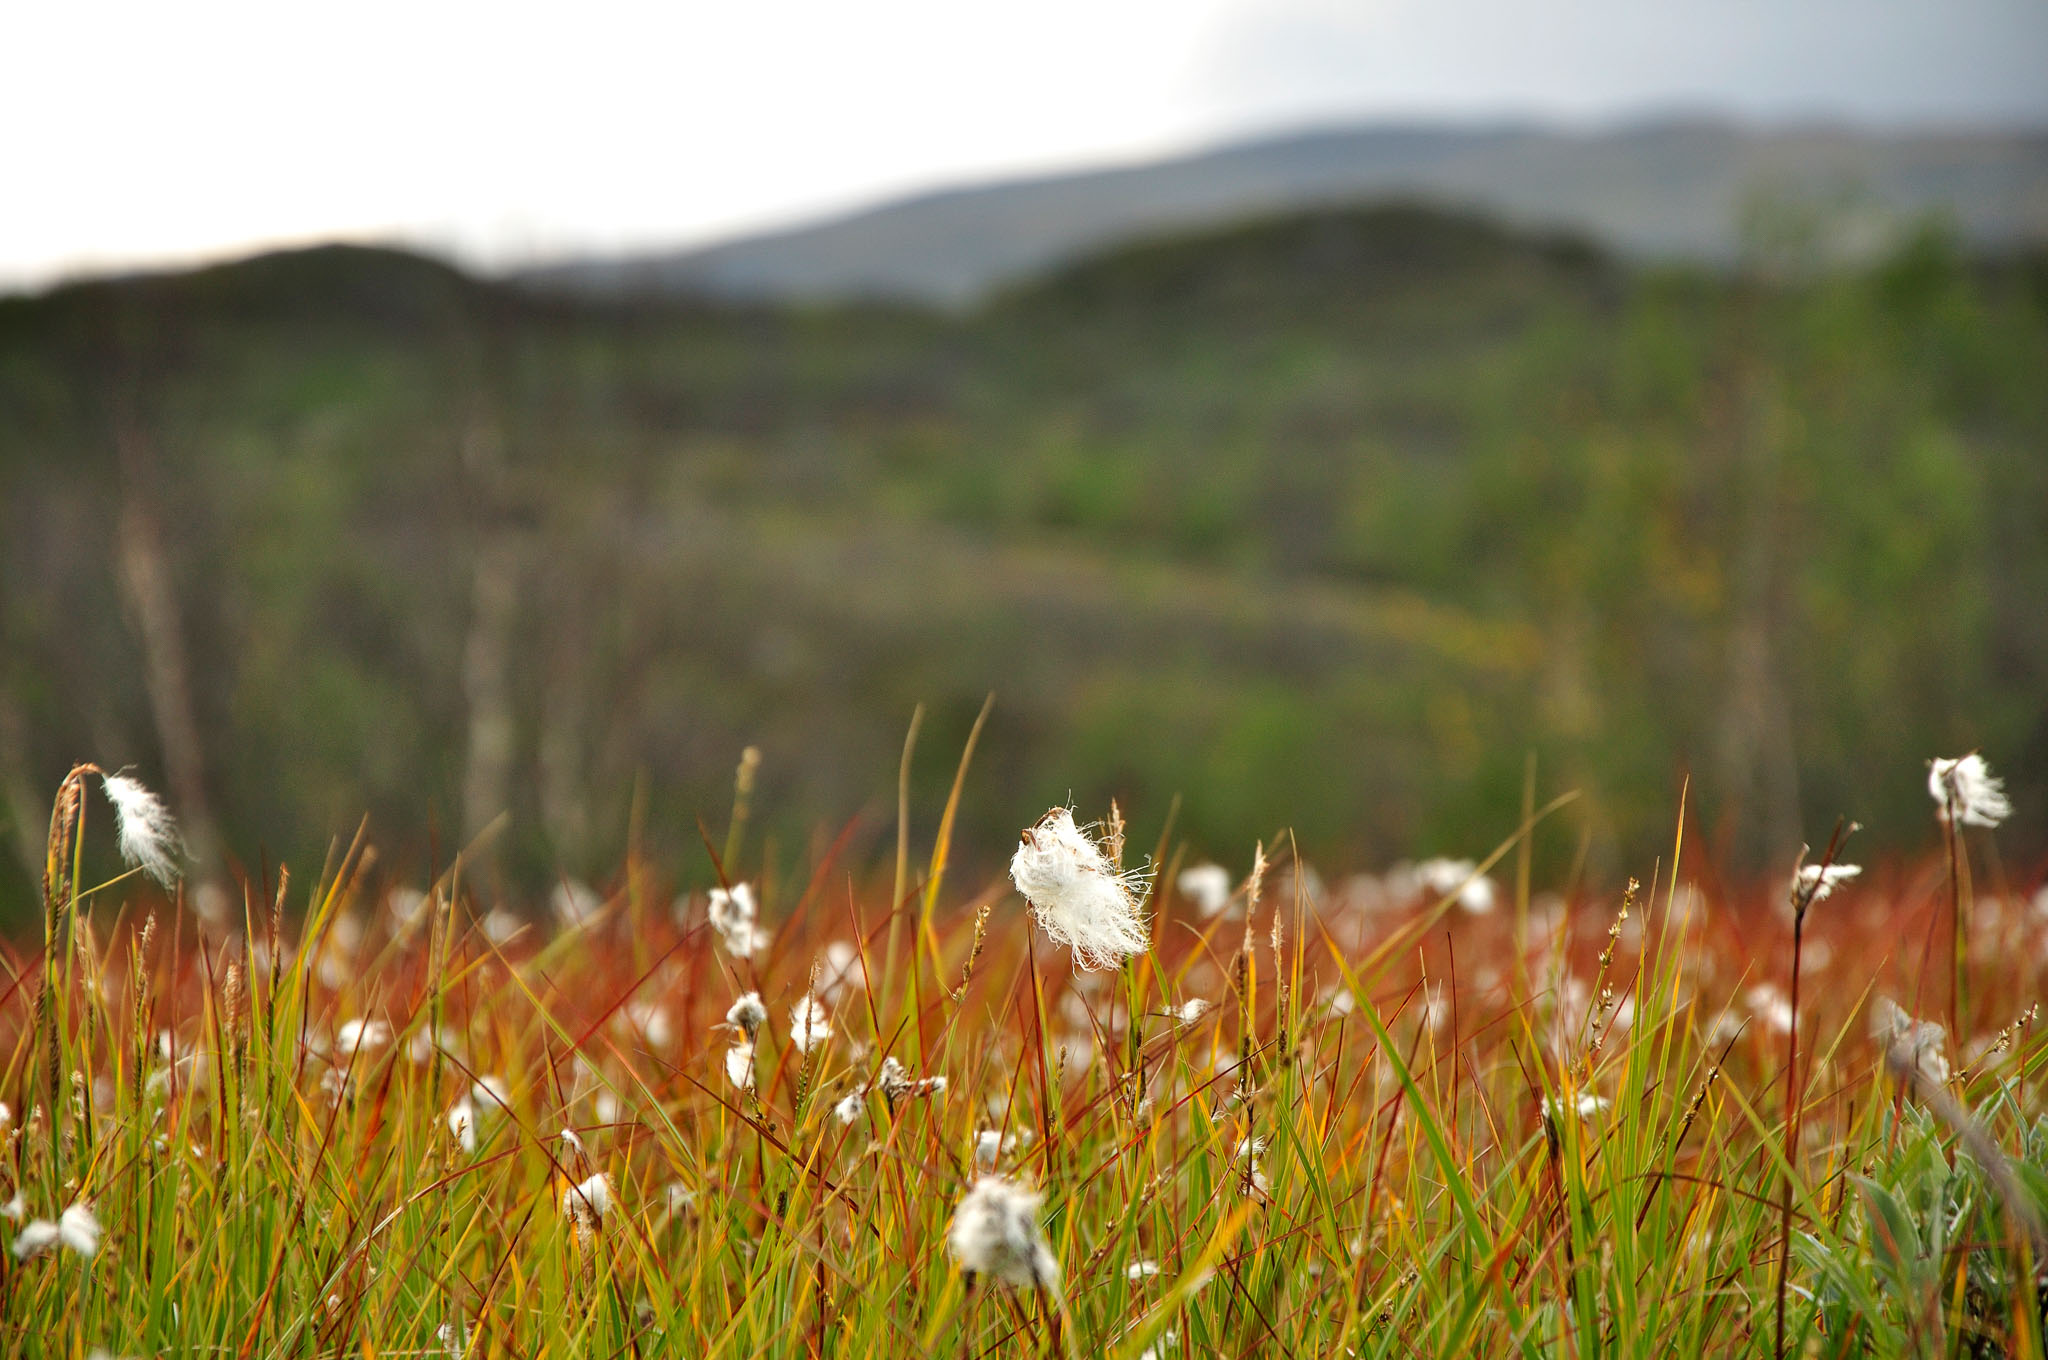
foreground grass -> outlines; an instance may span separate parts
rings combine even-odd
[[[1864,1024],[1878,993],[1930,1014],[1950,1000],[1941,866],[1856,885],[1813,907],[1805,931],[1795,1127],[1787,1138],[1786,1016],[1792,930],[1775,903],[1705,895],[1666,865],[1624,898],[1516,897],[1484,916],[1361,880],[1325,888],[1284,860],[1208,917],[1167,890],[1153,905],[1153,948],[1122,973],[1078,974],[1037,936],[1006,883],[961,893],[943,881],[944,833],[929,868],[861,889],[828,851],[803,883],[761,884],[762,946],[737,958],[698,893],[675,897],[636,859],[601,899],[564,891],[565,924],[514,933],[464,891],[459,865],[422,895],[390,891],[358,844],[306,888],[283,876],[251,893],[240,930],[210,930],[122,885],[78,895],[76,844],[53,848],[54,950],[9,961],[0,1007],[8,1111],[0,1186],[33,1219],[85,1200],[106,1229],[97,1250],[0,1259],[0,1331],[32,1353],[300,1355],[1349,1355],[2040,1354],[2040,1304],[2026,1224],[2048,1205],[2048,1131],[2039,1091],[2048,1049],[2028,1014],[2048,923],[2005,894],[1980,893],[1968,921],[1969,1024],[1953,1076],[1909,1090],[1889,1078]],[[970,1286],[944,1249],[948,1216],[978,1168],[1036,1183],[1063,1278],[1058,1294]],[[828,1008],[831,1036],[804,1053],[791,1040],[791,1008],[810,993]],[[751,1045],[724,1018],[744,992],[759,991],[769,1018]],[[884,1094],[875,1078],[889,1057],[945,1088]],[[608,1174],[608,1213],[563,1192]],[[735,1085],[735,1047],[752,1053],[753,1086]]]

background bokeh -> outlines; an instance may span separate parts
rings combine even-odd
[[[88,119],[24,143],[20,183],[77,171],[1,234],[0,555],[0,919],[30,911],[50,791],[74,759],[132,765],[177,806],[202,876],[223,883],[258,860],[315,863],[364,817],[392,875],[419,880],[504,812],[485,872],[515,902],[616,867],[629,841],[708,878],[699,823],[722,835],[741,750],[761,750],[757,822],[790,865],[851,822],[861,846],[890,840],[902,741],[920,704],[916,805],[938,806],[983,699],[995,696],[961,808],[960,856],[986,867],[1051,803],[1121,801],[1147,845],[1172,805],[1195,848],[1237,862],[1291,828],[1307,856],[1338,868],[1488,850],[1513,829],[1532,765],[1539,795],[1583,793],[1537,847],[1547,869],[1638,866],[1668,844],[1682,791],[1721,872],[1771,872],[1848,815],[1865,858],[1932,847],[1925,760],[1982,748],[2020,809],[1999,845],[2023,878],[2048,840],[2048,106],[2014,71],[2048,36],[2038,15],[1982,1],[1974,29],[1880,5],[1859,42],[1679,6],[1652,24],[1588,3],[1556,30],[1474,25],[1468,40],[1398,4],[1372,23],[1312,6],[1197,15],[1169,57],[1207,75],[1181,114],[1140,117],[1084,81],[1079,115],[1033,117],[998,98],[1021,73],[936,71],[957,119],[855,102],[805,161],[773,118],[650,132],[638,51],[590,94],[611,138],[532,137],[528,193],[562,205],[522,250],[491,249],[474,227],[373,229],[343,211],[449,167],[448,204],[498,183],[506,131],[567,113],[500,88],[540,47],[499,34],[431,100],[412,82],[349,124],[303,91],[233,113],[270,178],[203,157],[228,85],[165,104],[156,130]],[[397,136],[393,118],[441,129],[459,92],[477,96],[473,153]],[[990,173],[1074,162],[1083,168],[891,197],[919,174],[962,180],[977,137]],[[782,225],[713,241],[716,187]],[[1166,21],[1127,16],[1095,32],[1091,71]],[[849,33],[846,58],[873,76],[919,58]],[[837,75],[777,68],[811,123]],[[91,207],[151,155],[165,193]],[[660,166],[646,149],[659,135],[724,157]],[[574,187],[576,149],[633,210]],[[1163,66],[1118,98],[1167,98]],[[1612,79],[1569,79],[1594,50]],[[1245,133],[1315,115],[1309,132]]]

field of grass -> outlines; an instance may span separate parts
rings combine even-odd
[[[1122,969],[1079,973],[1007,883],[947,876],[955,809],[911,809],[893,862],[847,863],[845,842],[821,841],[801,876],[764,871],[743,800],[691,864],[663,867],[633,852],[598,892],[563,883],[556,921],[525,924],[473,896],[459,857],[422,892],[398,888],[360,837],[321,865],[251,882],[242,929],[209,935],[140,876],[96,886],[81,868],[115,841],[98,782],[79,776],[57,800],[45,876],[48,950],[7,953],[0,983],[0,1185],[17,1249],[0,1257],[0,1329],[13,1353],[52,1355],[973,1356],[2033,1355],[2042,1348],[2038,1226],[2048,1205],[2047,1044],[2035,1019],[2048,916],[1987,868],[1990,832],[1968,831],[1952,860],[1930,815],[1927,861],[1868,870],[1805,913],[1796,986],[1787,891],[1701,888],[1688,830],[1625,891],[1531,887],[1526,818],[1479,867],[1501,885],[1491,910],[1452,876],[1318,877],[1281,844],[1233,865],[1226,903],[1183,896],[1181,844],[1169,824],[1106,831],[1152,865],[1148,947]],[[958,1267],[947,1225],[970,1182],[989,1171],[1033,1187],[1056,1275],[1022,1287]],[[1942,1064],[1925,1030],[1874,1042],[1867,1018],[1883,996],[1952,1027]],[[752,1035],[726,1017],[752,991],[766,1012]],[[754,922],[710,885],[748,883]]]

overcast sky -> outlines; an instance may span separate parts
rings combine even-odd
[[[1685,109],[1771,122],[1820,117],[1877,125],[2048,126],[2048,0],[1278,0],[1037,0],[1027,5],[948,0],[736,1],[715,5],[599,0],[553,5],[376,0],[324,5],[214,0],[86,3],[8,5],[0,34],[0,289],[126,265],[208,259],[265,245],[337,237],[406,241],[493,267],[566,253],[700,243],[950,183],[1140,159],[1311,121],[1525,117],[1584,124]]]

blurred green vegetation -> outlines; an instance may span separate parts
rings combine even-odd
[[[700,815],[718,833],[740,748],[763,748],[759,819],[788,853],[861,812],[885,835],[901,738],[915,703],[927,704],[916,789],[934,806],[985,692],[998,695],[963,808],[962,845],[994,857],[1047,804],[1123,797],[1146,841],[1176,792],[1185,833],[1233,862],[1284,826],[1332,862],[1488,848],[1513,827],[1528,752],[1546,791],[1582,787],[1577,827],[1609,862],[1667,845],[1681,779],[1724,864],[1757,868],[1848,815],[1867,824],[1863,854],[1932,843],[1923,761],[1981,746],[2021,808],[2007,853],[2041,852],[2048,776],[2048,256],[1967,259],[1936,229],[1868,269],[1817,271],[1779,242],[1735,272],[1625,266],[1591,247],[1413,207],[1319,212],[1119,250],[955,315],[902,308],[597,303],[522,293],[390,251],[327,247],[183,275],[86,284],[0,304],[0,755],[12,862],[40,837],[50,790],[74,757],[162,772],[164,707],[120,543],[138,515],[153,524],[175,600],[204,780],[226,847],[307,862],[368,812],[375,840],[420,864],[460,842],[480,692],[509,723],[498,866],[514,886],[614,863],[635,819],[649,849],[691,852]],[[501,638],[478,637],[483,575],[512,585]],[[0,895],[26,900],[28,873],[8,862]]]

